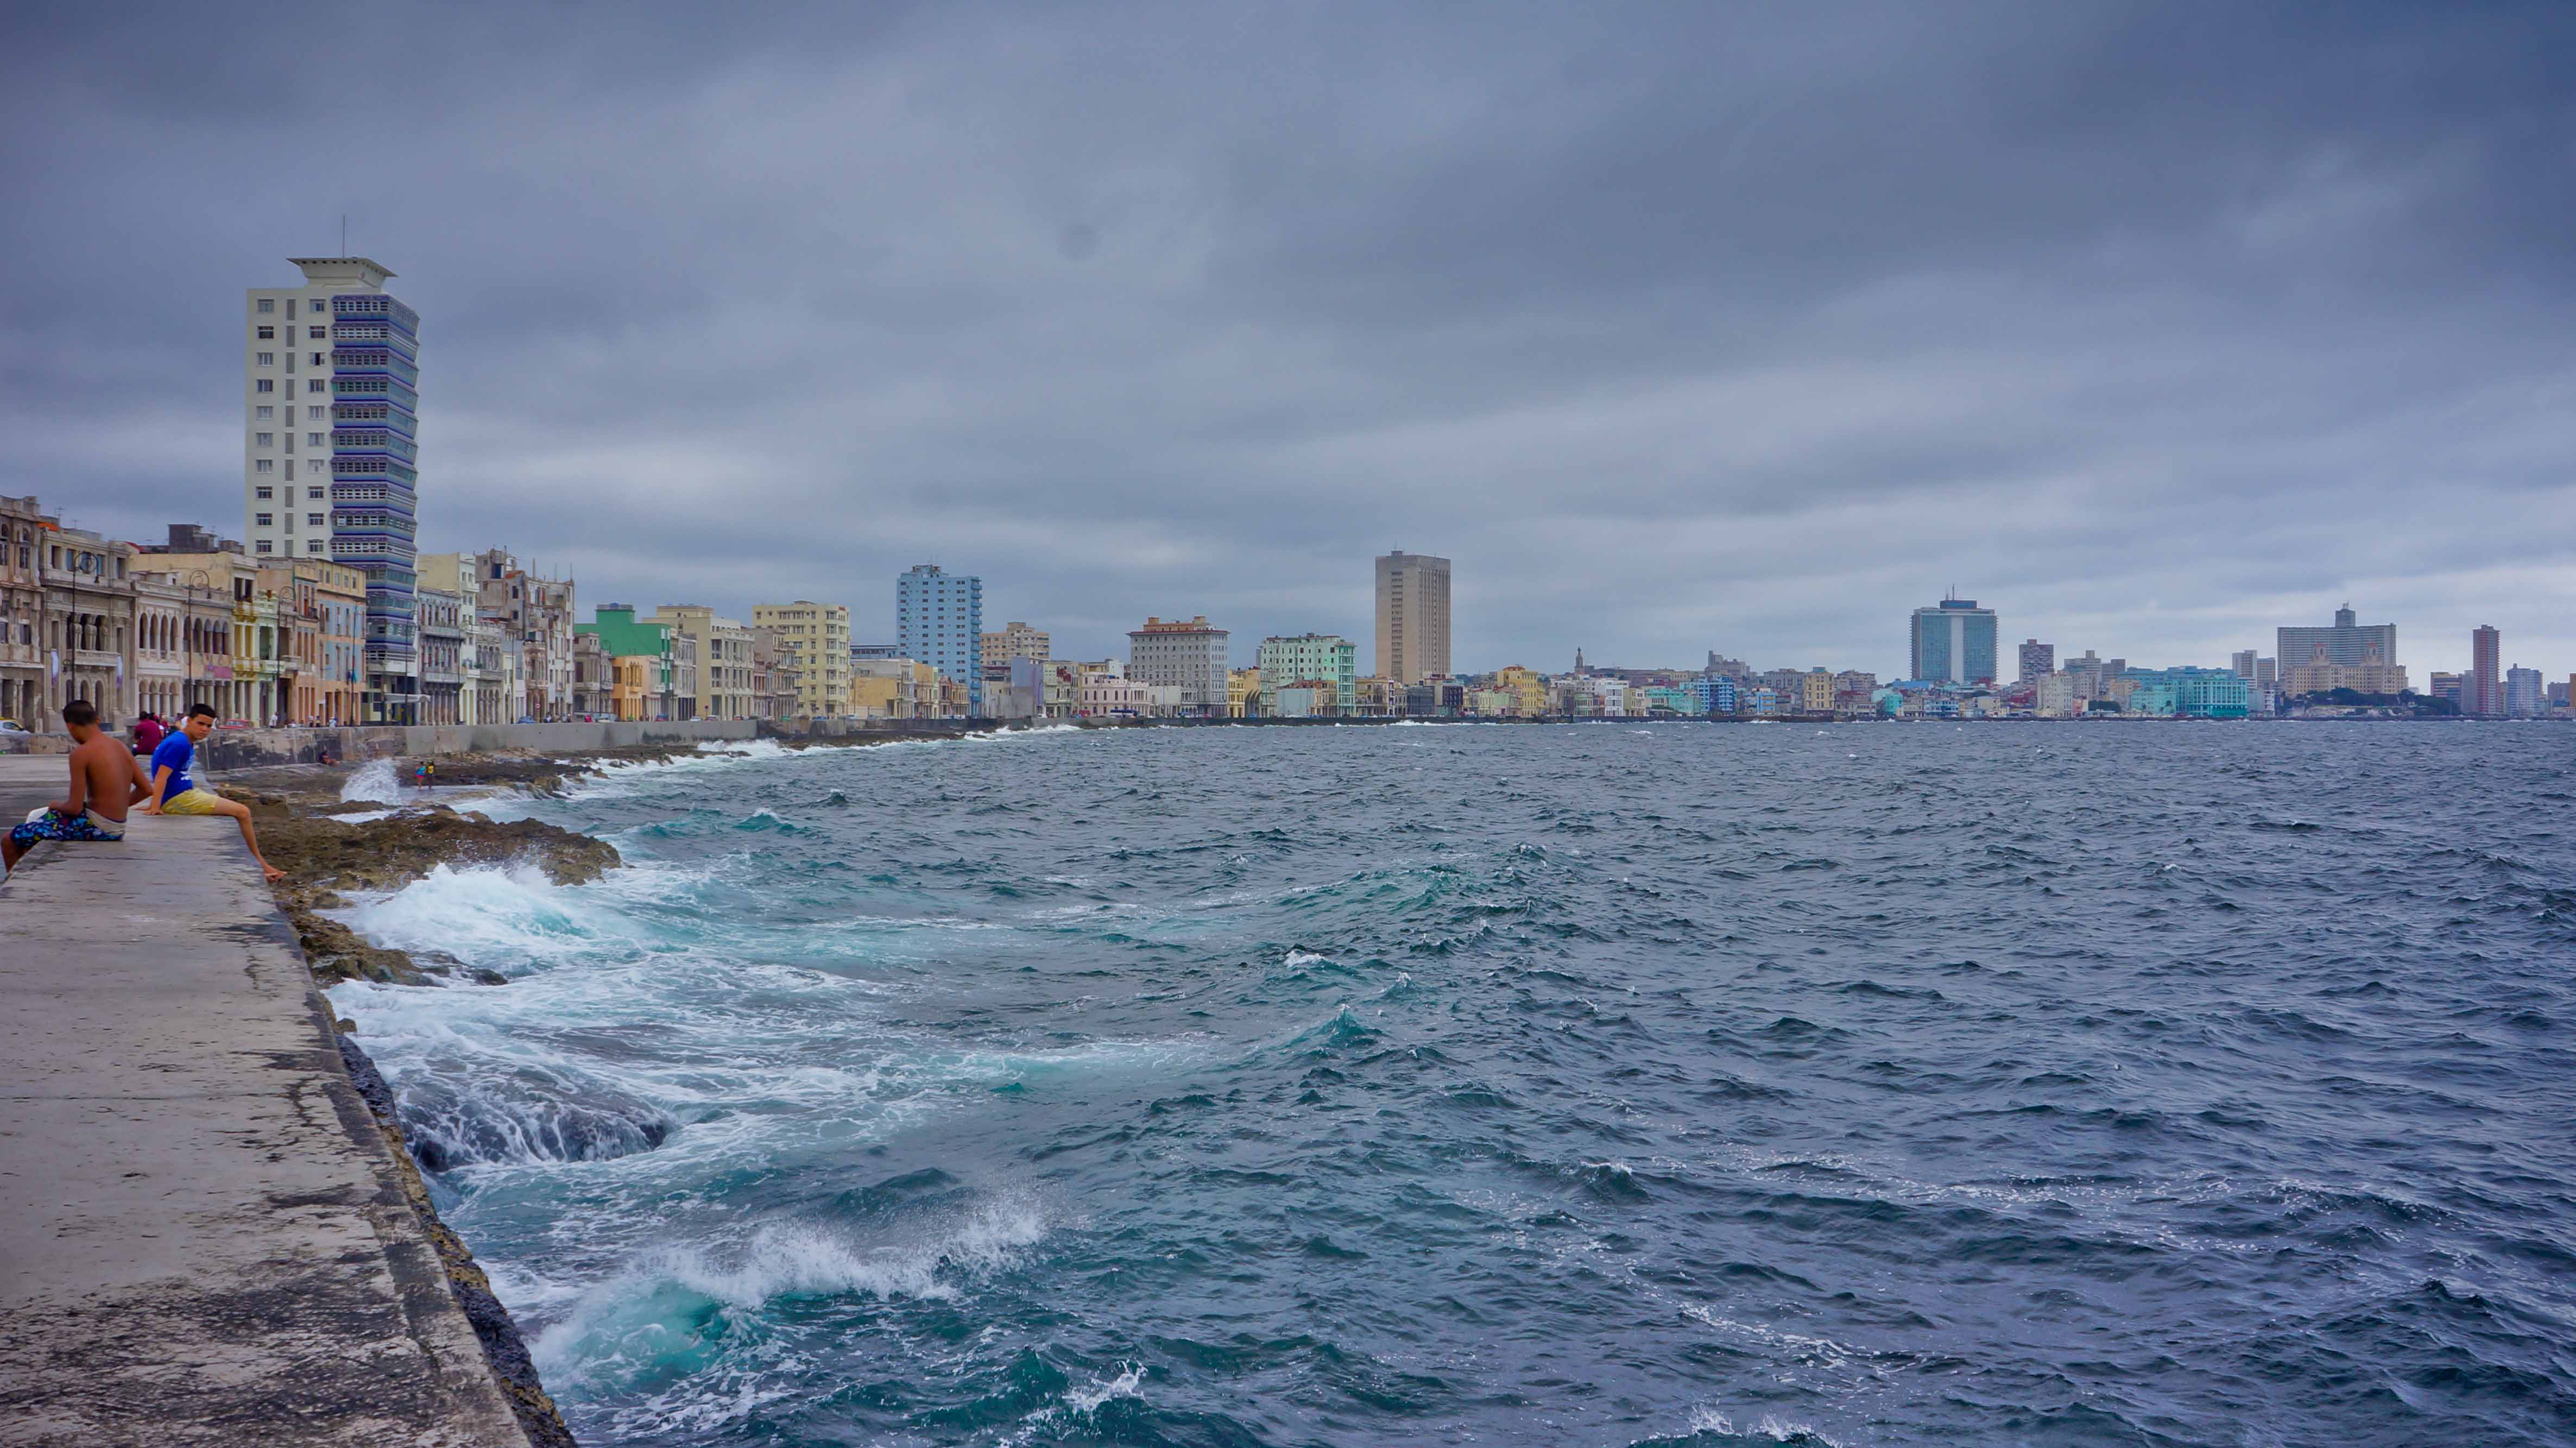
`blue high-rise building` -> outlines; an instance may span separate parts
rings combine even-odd
[[[1911,679],[1962,684],[1993,683],[1997,676],[1997,616],[1993,610],[1980,608],[1975,601],[1951,598],[1935,606],[1914,610],[1911,626]]]
[[[930,664],[946,677],[966,682],[970,693],[970,715],[984,716],[981,644],[981,581],[979,577],[945,575],[937,565],[921,564],[897,578],[897,641],[904,657]]]
[[[417,313],[381,291],[336,294],[332,298],[332,553],[336,561],[361,569],[367,581],[368,630],[365,645],[368,689],[386,699],[390,714],[416,719],[416,655]]]

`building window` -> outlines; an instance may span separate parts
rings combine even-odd
[[[314,539],[307,542],[307,552],[313,554],[318,554],[324,551],[322,540]]]
[[[324,383],[319,379],[307,381],[307,389],[309,393],[321,393],[325,391]]]
[[[255,497],[259,500],[271,500],[273,490],[265,485],[255,489]]]
[[[261,447],[269,447],[274,445],[274,434],[270,432],[256,432],[255,437],[255,445]]]
[[[273,326],[262,325],[256,329],[256,340],[274,340],[275,330]]]
[[[260,405],[255,408],[255,420],[271,420],[274,412],[274,407],[266,405]]]
[[[273,526],[273,514],[265,512],[255,514],[255,525],[261,527],[268,527]]]
[[[255,392],[262,394],[272,393],[274,389],[274,384],[272,380],[263,378],[256,381],[255,386]]]
[[[317,527],[323,526],[325,515],[320,513],[307,513],[307,526]]]
[[[274,299],[266,298],[259,298],[256,304],[256,311],[261,314],[272,314],[275,308]]]
[[[316,501],[321,500],[324,495],[323,489],[317,486],[307,488],[307,499]]]
[[[271,541],[263,539],[257,541],[256,550],[259,554],[269,554],[273,551]]]
[[[319,352],[309,354],[310,364],[316,366],[322,365],[324,358],[323,354]]]
[[[307,433],[306,443],[310,447],[321,447],[325,445],[325,434],[318,432]]]
[[[256,355],[257,366],[270,366],[275,365],[275,354],[271,352],[261,352]]]
[[[254,462],[255,471],[262,474],[272,473],[274,469],[274,461],[267,459],[259,459]]]
[[[326,329],[321,326],[310,326],[308,330],[308,337],[313,340],[323,340],[326,335]]]

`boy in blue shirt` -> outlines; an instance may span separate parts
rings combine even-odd
[[[270,866],[260,853],[248,808],[194,784],[187,772],[195,745],[213,730],[214,710],[203,703],[192,706],[183,723],[155,749],[150,766],[152,801],[142,806],[146,814],[185,815],[223,815],[233,818],[267,881],[283,879],[283,872]]]

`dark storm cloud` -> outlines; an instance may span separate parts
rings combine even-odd
[[[9,276],[0,285],[5,482],[132,536],[175,517],[238,527],[237,297],[351,233],[424,316],[424,547],[508,546],[578,572],[589,600],[845,599],[864,635],[890,631],[891,574],[924,558],[985,576],[991,613],[1054,628],[1062,651],[1101,656],[1143,615],[1205,612],[1251,639],[1314,627],[1368,636],[1368,555],[1397,545],[1457,559],[1460,663],[1689,662],[1711,647],[1765,662],[1899,669],[1904,612],[1951,586],[2001,608],[2006,630],[2154,662],[2212,662],[2343,601],[2400,624],[2417,669],[2459,663],[2470,624],[2497,622],[2516,661],[2576,666],[2570,603],[2576,103],[2558,76],[2576,27],[2562,7],[1590,7],[713,9],[560,5],[473,10],[17,9],[0,39]]]

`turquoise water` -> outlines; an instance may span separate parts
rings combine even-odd
[[[768,748],[611,775],[570,800],[514,806],[615,840],[630,867],[576,889],[510,870],[449,871],[351,913],[369,935],[504,971],[508,987],[334,990],[391,1081],[451,1220],[490,1269],[585,1444],[2372,1444],[2576,1442],[2576,1036],[2572,733],[2542,726],[1784,727],[1601,726],[1055,732],[789,756]]]

